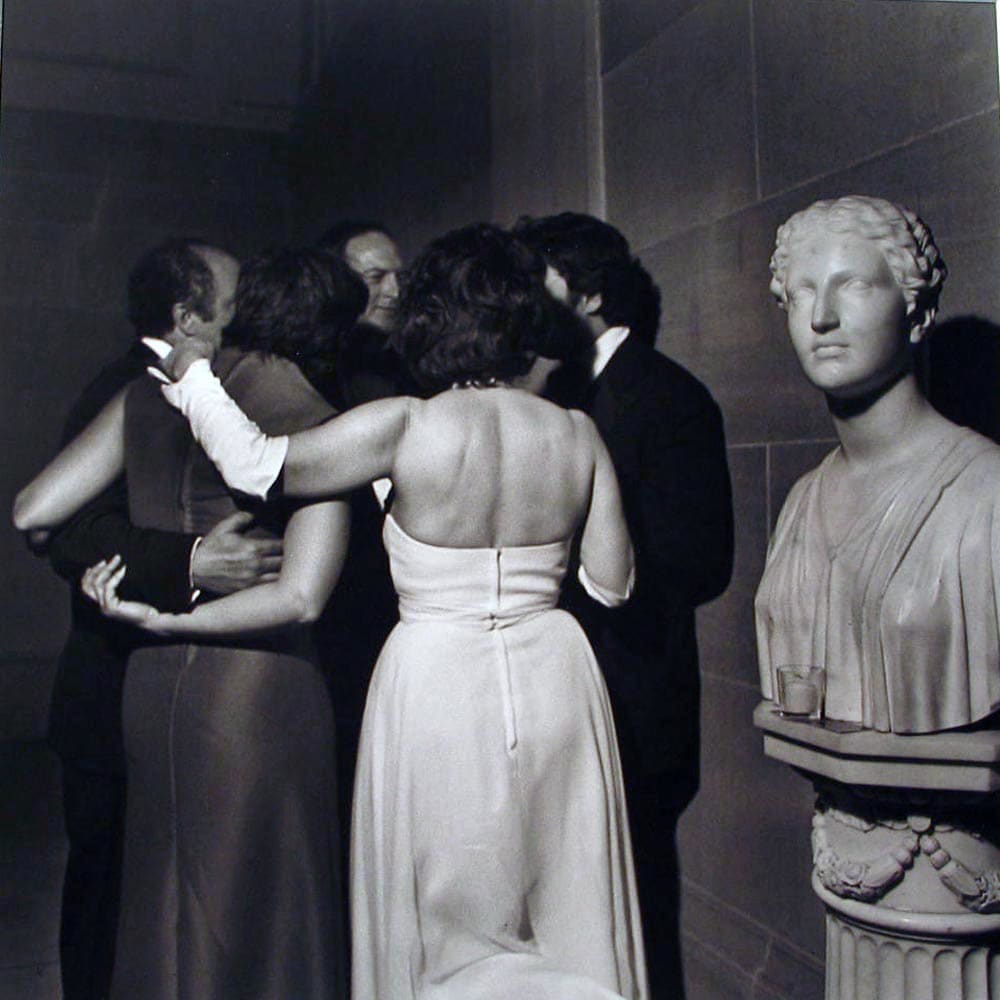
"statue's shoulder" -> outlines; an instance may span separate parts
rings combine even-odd
[[[817,487],[825,469],[833,460],[835,455],[839,449],[839,445],[835,445],[827,452],[819,463],[811,469],[799,476],[790,489],[785,502],[786,506],[794,501],[799,502],[812,488]]]
[[[774,538],[779,539],[791,534],[796,534],[809,530],[808,523],[815,518],[817,492],[824,467],[830,462],[834,453],[835,448],[816,466],[802,475],[793,483],[782,504],[775,527]]]
[[[956,438],[952,451],[955,462],[955,475],[951,484],[953,492],[965,494],[980,500],[985,496],[992,496],[1000,504],[1000,445],[988,438],[967,428],[961,428]]]

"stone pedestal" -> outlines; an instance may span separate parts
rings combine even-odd
[[[954,732],[908,737],[862,730],[834,722],[814,723],[783,718],[765,701],[755,710],[754,723],[763,731],[765,754],[790,764],[812,781],[818,793],[812,829],[813,888],[827,910],[826,1000],[1000,1000],[1000,731]]]
[[[826,905],[826,1000],[1000,1000],[1000,954],[998,936],[1000,918],[970,920],[966,925],[952,924],[948,932],[934,933],[935,914],[908,914],[901,920],[878,907],[843,899],[826,889],[814,877],[813,888]]]

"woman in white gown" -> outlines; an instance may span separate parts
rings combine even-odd
[[[183,378],[164,392],[184,412],[231,487],[263,496],[282,473],[286,495],[324,497],[384,476],[393,480],[394,500],[383,530],[402,617],[379,657],[369,692],[357,772],[352,840],[353,994],[355,1000],[646,998],[647,994],[638,911],[613,723],[602,677],[586,638],[573,618],[555,607],[572,540],[579,533],[582,580],[595,597],[613,605],[628,598],[634,561],[607,449],[587,416],[560,408],[516,386],[529,370],[545,318],[542,263],[515,239],[493,226],[472,226],[433,242],[410,271],[400,343],[413,371],[430,389],[445,389],[428,400],[398,398],[369,403],[304,434],[268,439],[230,401],[206,364],[181,351],[166,360],[168,371]],[[112,614],[156,630],[158,614],[151,608],[119,601],[114,590],[121,571],[114,563],[89,570],[85,588]]]

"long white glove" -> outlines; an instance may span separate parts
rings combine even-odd
[[[232,489],[263,499],[278,478],[286,457],[288,446],[288,436],[267,437],[226,392],[218,378],[214,375],[207,360],[202,359],[192,363],[181,380],[161,386],[164,397],[188,419],[194,436]]]

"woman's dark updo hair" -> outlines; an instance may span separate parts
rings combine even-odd
[[[451,232],[430,243],[406,273],[400,303],[401,322],[393,341],[419,385],[432,392],[456,384],[485,384],[526,374],[546,333],[547,319],[544,266],[540,257],[509,233],[491,224],[476,224]]]
[[[296,363],[307,377],[316,382],[315,375],[322,377],[333,364],[340,341],[352,327],[367,303],[367,291],[363,283],[340,258],[328,251],[317,248],[271,249],[252,258],[241,267],[237,290],[235,318],[225,332],[226,343],[248,350],[256,350],[284,357]]]

